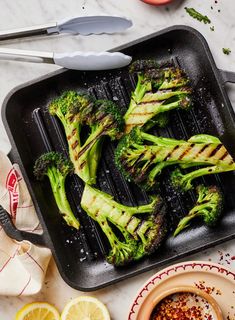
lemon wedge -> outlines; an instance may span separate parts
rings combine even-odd
[[[67,303],[67,304],[63,310],[61,317],[61,320],[110,320],[110,316],[108,311],[105,305],[97,299],[93,297],[87,296],[78,296],[80,297],[74,299]]]
[[[60,315],[56,308],[53,306],[47,303],[43,302],[36,302],[28,304],[27,304],[17,312],[16,317],[15,315],[15,320],[60,320]]]

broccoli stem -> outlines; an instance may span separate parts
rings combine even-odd
[[[156,204],[156,198],[153,198],[152,202],[149,203],[149,204],[138,206],[132,207],[128,207],[128,212],[130,215],[131,216],[138,214],[148,213],[152,212]],[[115,207],[122,211],[123,211],[127,209],[127,206],[120,204],[115,201],[113,199],[113,202],[115,202]]]
[[[196,135],[191,137],[188,141],[188,142],[192,143],[196,143],[211,144],[209,143],[216,144],[221,144],[221,142],[217,137],[205,134],[198,134]]]
[[[181,145],[185,144],[185,141],[183,140],[178,140],[170,138],[160,137],[155,136],[151,134],[146,133],[141,131],[140,134],[142,139],[147,141],[152,142],[156,145],[159,146],[167,146],[165,147]]]
[[[96,177],[98,166],[100,161],[102,148],[103,142],[103,137],[99,138],[90,150],[88,157],[89,167],[90,171],[89,173],[90,177],[88,181],[90,185],[96,182]]]
[[[159,163],[151,170],[147,179],[147,183],[145,183],[146,187],[147,185],[149,189],[150,188],[155,185],[155,180],[156,176],[160,174],[162,170],[168,166],[172,165],[177,164],[177,161],[173,162],[163,162]]]
[[[91,132],[85,143],[84,143],[82,147],[79,147],[79,151],[76,155],[76,160],[75,165],[76,163],[75,171],[85,183],[91,184],[95,183],[96,179],[96,174],[99,162],[101,151],[102,141],[99,141],[104,137],[101,137],[103,130],[104,129],[100,126],[97,126],[93,127]]]
[[[191,221],[195,216],[196,218],[196,214],[191,214],[187,216],[186,216],[180,220],[180,221],[173,235],[174,235],[174,237],[178,235],[181,231],[189,226]]]
[[[144,83],[142,84],[143,79],[144,79],[143,75],[138,74],[138,80],[137,85],[132,95],[132,96],[129,107],[125,115],[124,114],[124,119],[128,119],[129,114],[131,114],[133,110],[136,106],[139,102],[140,103],[143,97],[147,91],[151,90],[151,82]]]
[[[196,204],[196,206],[191,209],[188,215],[181,219],[174,233],[174,236],[178,235],[181,231],[189,226],[191,221],[192,220],[197,217],[201,216],[203,217],[208,211],[213,209],[214,205],[214,203],[211,203],[207,202],[209,203]]]
[[[135,236],[135,231],[140,224],[141,220],[133,215],[143,213],[148,213],[152,212],[156,203],[156,199],[153,199],[151,203],[146,205],[133,207],[128,207],[118,203],[111,198],[108,198],[108,202],[106,196],[103,192],[93,188],[86,186],[86,192],[91,192],[92,196],[96,198],[96,205],[92,207],[93,211],[89,208],[89,213],[92,215],[93,219],[96,219],[96,212],[97,208],[102,213],[102,217],[108,220],[112,223],[117,227],[123,230],[127,230],[132,236]],[[145,224],[146,222],[142,223]],[[131,218],[131,223],[130,221]]]
[[[73,227],[77,229],[79,229],[80,225],[79,221],[76,219],[72,211],[69,203],[66,196],[65,183],[65,178],[56,168],[52,167],[53,168],[48,168],[48,170],[47,175],[50,181],[54,197],[57,205],[61,214],[68,225]]]
[[[107,257],[107,261],[110,263],[114,263],[117,265],[121,265],[130,260],[131,260],[134,253],[133,248],[135,248],[131,246],[127,243],[120,241],[115,234],[112,229],[109,225],[106,219],[101,216],[97,219],[97,220],[102,230],[105,234],[107,237],[111,247],[111,253],[110,251]]]
[[[184,95],[188,94],[188,90],[178,90],[174,91],[170,90],[163,90],[155,93],[151,93],[147,92],[143,97],[141,100],[142,103],[153,102],[166,100],[173,97],[178,96],[179,98],[182,96],[186,96]]]
[[[178,234],[184,229],[190,225],[190,221],[196,217],[202,217],[205,224],[210,227],[215,226],[221,214],[223,206],[223,196],[220,189],[215,186],[210,186],[208,187],[200,184],[197,188],[198,198],[196,203],[194,207],[189,211],[188,215],[183,218],[179,221],[178,225],[174,233],[174,237]]]
[[[177,88],[184,86],[188,83],[188,79],[186,78],[184,79],[181,80],[183,81],[178,81],[178,79],[174,79],[169,81],[167,78],[161,85],[160,84],[159,90],[165,90]]]
[[[77,158],[81,147],[80,134],[81,126],[77,123],[74,123],[70,124],[68,126],[64,125],[65,132],[68,143],[69,153],[70,158],[74,166],[75,173],[77,174],[80,172],[78,166]]]
[[[134,111],[133,112],[129,118],[130,112],[127,112],[124,117],[124,119],[126,123],[126,127],[125,132],[128,133],[136,126],[142,126],[149,121],[154,117],[161,113],[170,111],[171,110],[175,109],[181,106],[181,101],[180,99],[177,101],[166,104],[161,103],[156,101],[151,103],[147,103],[136,105],[138,104],[132,103],[130,105],[130,111]]]
[[[138,74],[138,78],[137,85],[134,92],[133,93],[132,97],[135,102],[137,103],[141,102],[142,99],[147,91],[150,91],[152,87],[150,81],[142,83],[144,79],[144,76],[140,74]]]
[[[113,197],[97,189],[93,188],[86,184],[81,201],[81,206],[88,214],[92,218],[98,222],[108,239],[111,246],[111,250],[108,257],[108,261],[117,265],[123,264],[131,260],[139,259],[145,255],[150,253],[158,246],[166,231],[164,226],[162,231],[160,231],[160,226],[162,227],[164,223],[164,209],[161,204],[161,199],[158,197],[153,197],[151,203],[144,205],[135,207],[131,207],[120,204],[113,200]],[[117,236],[112,228],[113,225],[120,230],[122,236]],[[141,219],[135,215],[145,214],[145,218]],[[159,214],[159,219],[155,219],[158,212]],[[159,205],[159,213],[157,210],[157,205]]]
[[[185,169],[186,169],[197,166],[204,166],[208,164],[209,163],[201,162],[202,163],[198,162],[194,162],[192,163],[187,163],[179,164],[180,168]]]
[[[235,164],[232,164],[228,166],[214,166],[202,168],[194,171],[187,174],[182,175],[181,179],[180,184],[183,188],[183,190],[187,191],[191,189],[192,187],[192,181],[196,178],[206,175],[214,174],[219,173],[235,170]]]
[[[115,234],[112,229],[109,225],[107,221],[107,219],[100,215],[97,219],[97,221],[99,224],[102,230],[105,234],[107,237],[112,248],[116,248],[120,241],[119,240]]]

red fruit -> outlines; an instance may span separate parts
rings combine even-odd
[[[140,0],[148,4],[153,5],[157,5],[155,6],[161,5],[165,5],[173,1],[174,0]]]

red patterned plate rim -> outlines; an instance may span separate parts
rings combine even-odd
[[[169,266],[153,275],[152,277],[148,279],[144,285],[141,288],[135,298],[133,303],[132,303],[128,317],[128,320],[134,320],[143,301],[149,292],[150,293],[162,280],[163,276],[169,276],[171,273],[174,274],[178,272],[187,272],[191,270],[198,271],[203,271],[208,272],[219,273],[223,278],[228,278],[228,276],[232,276],[232,280],[233,280],[235,284],[235,273],[223,266],[219,264],[207,261],[186,261]],[[152,285],[151,290],[148,286]]]

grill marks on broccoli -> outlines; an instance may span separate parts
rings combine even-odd
[[[165,157],[162,161],[176,161],[180,160],[184,161],[186,158],[186,160],[191,159],[198,162],[205,161],[212,164],[214,163],[218,164],[221,160],[223,164],[227,164],[229,165],[233,163],[233,161],[231,157],[228,153],[224,146],[221,144],[218,145],[214,144],[209,145],[207,144],[200,144],[202,145],[197,144],[197,145],[189,143],[185,143],[184,145],[177,145],[174,147],[169,151],[165,151],[168,152]],[[162,148],[160,146],[159,151],[162,151]]]
[[[191,180],[202,175],[230,171],[235,169],[235,164],[232,158],[225,148],[218,139],[212,136],[202,134],[191,137],[188,141],[159,137],[154,136],[143,132],[140,128],[135,128],[120,141],[115,153],[115,160],[118,167],[127,179],[132,179],[135,183],[139,184],[148,189],[152,188],[155,184],[155,179],[165,167],[177,164],[184,168],[189,168],[195,166],[203,166],[206,168],[195,170],[194,172],[186,174],[185,178],[177,171],[172,174],[174,185],[179,185],[188,190],[191,186]]]
[[[86,185],[84,191],[81,202],[81,206],[87,213],[91,217],[98,222],[101,228],[108,238],[111,248],[107,260],[116,265],[123,265],[133,260],[139,259],[146,255],[148,255],[156,249],[164,238],[166,232],[165,217],[165,207],[160,197],[154,197],[150,203],[148,204],[137,207],[130,207],[120,204],[113,200],[113,197],[101,191]],[[110,227],[109,222],[117,228],[118,228],[124,239],[119,239],[114,230]]]
[[[173,171],[171,179],[174,186],[184,191],[189,190],[192,186],[192,181],[196,178],[204,175],[235,170],[235,163],[225,148],[216,137],[200,134],[192,137],[186,141],[153,136],[144,132],[156,125],[163,127],[168,123],[168,111],[178,108],[185,109],[191,107],[191,91],[188,78],[182,70],[169,64],[159,65],[153,60],[140,60],[133,63],[130,67],[130,73],[136,72],[138,77],[136,88],[132,94],[128,110],[123,117],[117,107],[112,101],[104,100],[96,100],[85,94],[69,90],[50,103],[49,108],[50,114],[58,117],[63,125],[68,144],[69,155],[75,169],[75,173],[85,182],[85,187],[81,201],[81,206],[91,218],[97,221],[108,240],[111,248],[107,258],[108,262],[118,266],[126,264],[150,254],[158,248],[167,232],[165,215],[166,211],[165,205],[159,196],[152,197],[151,202],[145,205],[134,207],[125,206],[115,201],[112,196],[90,186],[96,182],[96,173],[101,154],[104,136],[109,136],[111,140],[118,139],[125,133],[115,152],[115,160],[118,167],[125,177],[148,190],[156,185],[156,177],[168,166],[179,165],[180,168],[189,170],[193,167],[200,167],[193,171],[183,174],[179,168]],[[35,164],[34,173],[37,178],[47,175],[50,181],[55,200],[60,211],[67,224],[78,229],[79,223],[72,212],[65,193],[65,178],[73,170],[71,162],[57,153],[51,152],[40,157]],[[176,230],[175,235],[188,226],[191,220],[199,215],[209,227],[216,223],[222,211],[222,198],[220,190],[215,187],[198,186],[198,199],[194,208],[180,222]],[[84,127],[89,128],[85,136]]]
[[[129,108],[124,116],[125,122],[125,132],[128,133],[136,126],[143,127],[145,124],[148,129],[155,124],[159,124],[155,117],[160,114],[178,108],[188,108],[191,104],[191,90],[188,86],[188,79],[181,69],[170,66],[171,67],[165,65],[161,66],[157,65],[155,61],[147,60],[138,60],[131,65],[130,72],[138,72],[138,81],[135,90],[132,94]]]
[[[74,91],[69,91],[62,94],[62,96],[51,102],[49,106],[49,111],[52,115],[56,115],[60,120],[64,128],[68,144],[70,158],[74,165],[75,172],[85,183],[94,184],[96,181],[96,175],[98,164],[100,158],[102,147],[103,136],[108,136],[112,139],[115,139],[123,129],[124,122],[117,106],[113,102],[105,100],[95,100],[91,97],[85,94],[78,93]],[[86,136],[86,140],[82,144],[80,135],[85,125],[90,128],[90,132]]]

